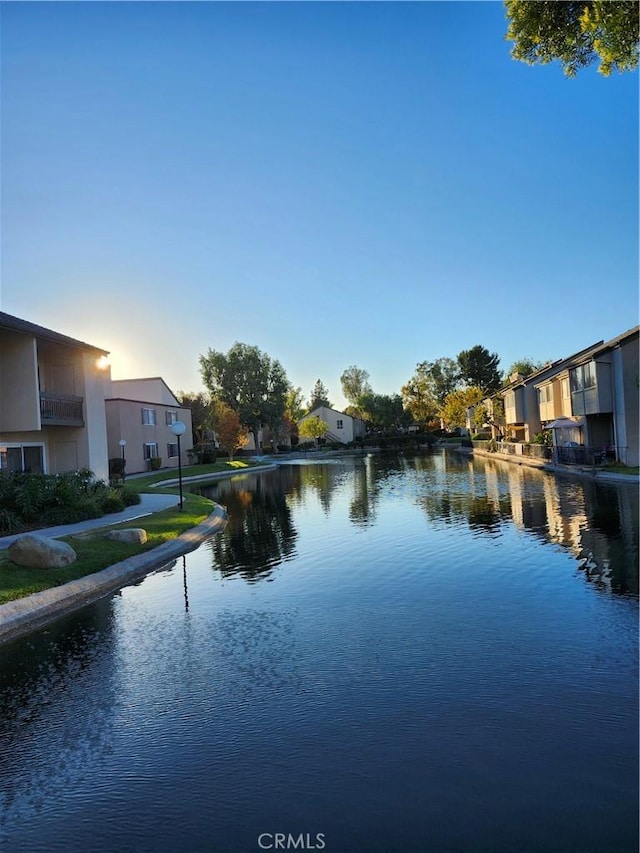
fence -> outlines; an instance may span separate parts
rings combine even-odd
[[[472,441],[472,447],[500,455],[531,458],[543,461],[551,461],[558,464],[575,465],[603,466],[615,464],[619,460],[624,459],[626,448],[607,445],[592,447],[574,445],[549,447],[544,445],[513,442],[479,441]]]

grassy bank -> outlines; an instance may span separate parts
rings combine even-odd
[[[161,484],[165,481],[178,480],[178,471],[176,467],[171,469],[165,469],[145,475],[135,475],[126,479],[126,487],[139,492],[176,492],[176,486],[163,487]],[[187,466],[183,466],[182,471],[183,479],[191,477],[202,477],[208,474],[216,475],[236,473],[257,466],[256,462],[252,461],[238,460],[231,462],[225,460],[216,463]]]
[[[77,560],[69,566],[61,569],[36,569],[17,566],[9,560],[6,552],[0,552],[0,604],[89,575],[135,555],[148,551],[196,526],[210,514],[213,508],[213,502],[199,495],[185,494],[182,513],[177,506],[140,519],[116,525],[109,525],[108,515],[105,519],[105,527],[93,529],[85,533],[72,535],[60,539],[73,547],[77,555]],[[143,545],[133,545],[111,541],[104,537],[105,530],[142,526],[147,531],[148,541]]]

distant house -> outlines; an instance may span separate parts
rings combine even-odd
[[[108,477],[107,437],[104,400],[110,374],[107,359],[108,351],[0,311],[0,469],[38,473],[59,473],[88,467],[100,480]]]
[[[151,459],[158,459],[160,467],[178,467],[178,439],[171,430],[171,425],[179,421],[184,422],[186,429],[180,440],[181,462],[186,465],[188,451],[193,448],[191,409],[181,407],[172,391],[160,377],[138,379],[112,380],[105,403],[109,458],[123,457],[123,449],[119,442],[125,441],[124,452],[127,475],[149,470]]]
[[[325,406],[320,406],[310,412],[298,421],[299,428],[306,419],[313,417],[318,417],[328,425],[328,431],[325,438],[330,441],[339,442],[347,444],[365,436],[366,432],[366,425],[365,421],[359,418],[355,418],[349,415]]]

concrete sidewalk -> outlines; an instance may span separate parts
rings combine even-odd
[[[131,506],[120,512],[109,514],[96,519],[91,519],[73,524],[63,525],[28,532],[51,538],[58,538],[96,528],[108,527],[126,521],[131,521],[148,516],[156,512],[175,506],[179,503],[179,496],[171,494],[153,494],[141,493],[141,504]],[[17,537],[24,533],[0,537],[0,550],[8,548]]]

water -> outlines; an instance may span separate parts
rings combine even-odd
[[[328,853],[526,851],[538,853],[622,853],[638,849],[638,635],[637,631],[638,489],[558,477],[506,463],[435,454],[410,459],[382,456],[313,465],[289,465],[274,472],[221,481],[208,492],[230,509],[228,529],[174,564],[38,634],[0,649],[0,849],[8,851],[212,851],[224,853],[285,849],[325,849]]]

